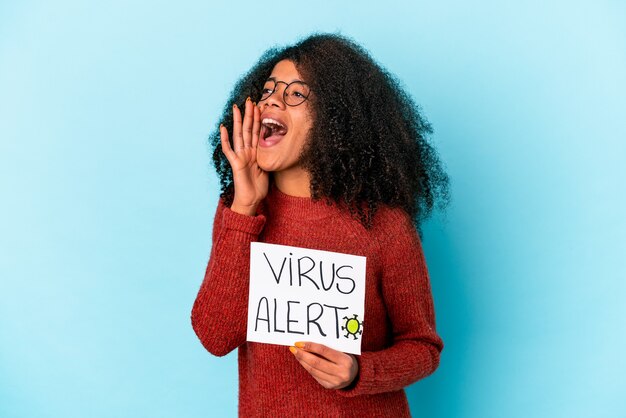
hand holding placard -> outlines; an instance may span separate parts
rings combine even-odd
[[[289,347],[289,349],[305,370],[321,385],[327,389],[340,389],[349,386],[356,377],[359,369],[359,365],[354,355],[337,351],[324,345],[311,342],[296,342],[294,347]]]

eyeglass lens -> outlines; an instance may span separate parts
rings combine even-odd
[[[271,79],[266,81],[263,87],[261,100],[265,100],[276,91],[278,84],[286,84],[285,90],[283,92],[283,99],[287,105],[294,106],[298,105],[305,101],[309,95],[310,91],[309,87],[304,82],[296,81],[288,84],[282,81],[277,82]]]

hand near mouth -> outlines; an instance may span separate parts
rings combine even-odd
[[[254,216],[258,205],[268,193],[269,175],[259,167],[256,159],[260,128],[260,110],[248,97],[245,103],[243,123],[240,109],[233,104],[233,139],[234,151],[230,144],[226,126],[220,125],[220,133],[222,150],[232,167],[234,187],[234,199],[230,209],[239,213]]]

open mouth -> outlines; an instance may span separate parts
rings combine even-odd
[[[274,143],[279,141],[287,132],[287,127],[281,123],[274,119],[268,118],[264,118],[261,122],[262,124],[260,132],[260,140],[270,143]]]

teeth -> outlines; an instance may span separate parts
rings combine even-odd
[[[262,120],[262,124],[267,125],[277,125],[283,128],[285,128],[285,126],[279,122],[273,119],[269,118],[265,118]]]

